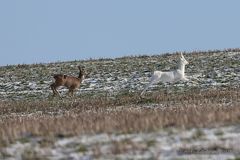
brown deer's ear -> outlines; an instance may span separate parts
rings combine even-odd
[[[79,70],[84,71],[85,71],[85,66],[79,66]]]

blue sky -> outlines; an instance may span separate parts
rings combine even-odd
[[[11,64],[19,64],[44,63],[60,61],[79,60],[93,58],[111,58],[129,55],[155,54],[159,54],[167,52],[236,48],[240,47],[240,0],[200,0],[196,1],[192,0],[121,0],[117,1],[111,0],[0,0],[0,66]]]

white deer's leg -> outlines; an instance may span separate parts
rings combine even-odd
[[[144,89],[141,93],[140,95],[142,96],[146,91],[152,84],[151,81]]]
[[[158,82],[159,81],[156,76],[152,76],[150,82],[149,83],[141,93],[140,95],[142,96],[150,86]]]
[[[182,80],[185,81],[189,81],[189,79],[185,77],[183,77]]]

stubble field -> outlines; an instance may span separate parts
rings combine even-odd
[[[149,89],[144,98],[138,97],[141,91],[147,83],[153,70],[171,70],[176,68],[178,56],[176,53],[160,55],[131,57],[126,57],[115,59],[107,59],[65,62],[61,62],[49,64],[20,65],[0,67],[0,157],[4,159],[107,159],[217,159],[237,159],[240,155],[240,124],[240,97],[239,83],[240,77],[240,52],[237,48],[232,50],[187,53],[185,57],[190,63],[186,68],[186,74],[190,80],[189,82],[178,82],[174,84],[156,84]],[[65,96],[68,90],[60,89],[63,99],[53,98],[49,86],[52,82],[51,76],[55,73],[65,73],[71,75],[77,75],[77,68],[79,64],[85,66],[88,74],[86,79],[74,97]]]

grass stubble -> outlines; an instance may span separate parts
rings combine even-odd
[[[22,100],[16,101],[0,101],[0,146],[5,146],[19,139],[26,137],[33,137],[37,136],[50,137],[62,137],[75,136],[83,134],[112,133],[128,133],[149,132],[172,127],[182,128],[201,127],[215,127],[228,124],[235,124],[240,122],[240,110],[239,106],[240,102],[240,92],[239,88],[224,88],[219,89],[211,89],[202,91],[197,89],[190,90],[182,93],[165,93],[155,92],[147,94],[143,99],[139,98],[139,93],[123,94],[114,97],[98,96],[92,97],[84,96],[71,99],[67,98],[63,100],[57,99],[36,101],[26,101]]]

